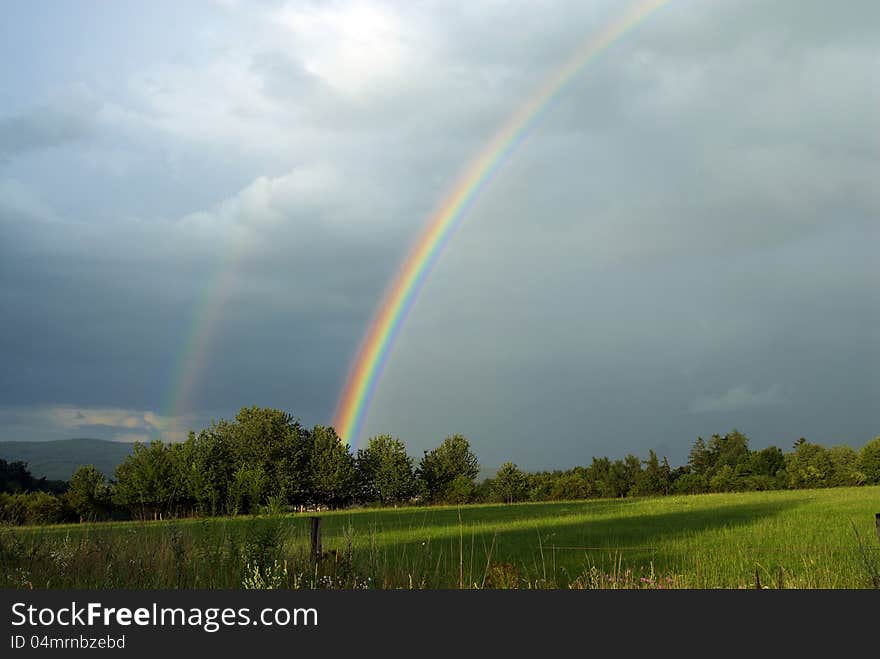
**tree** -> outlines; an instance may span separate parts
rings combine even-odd
[[[572,500],[589,498],[593,493],[590,483],[583,470],[576,469],[554,472],[551,478],[548,498],[552,500]]]
[[[873,484],[880,484],[880,435],[864,445],[859,453],[858,466],[860,472],[864,475],[866,483]]]
[[[588,480],[591,484],[592,489],[595,491],[595,495],[601,498],[609,498],[617,496],[616,492],[612,491],[611,474],[611,463],[610,459],[606,457],[598,458],[593,455],[591,465],[587,467],[588,475]]]
[[[720,468],[716,469],[714,474],[709,481],[709,488],[711,492],[731,492],[741,489],[741,482],[736,477],[734,469],[728,464],[724,464]]]
[[[866,479],[865,474],[859,470],[859,456],[853,448],[845,445],[839,445],[828,448],[828,456],[830,460],[832,469],[828,484],[832,487],[838,487],[855,486],[863,484]]]
[[[833,473],[833,465],[827,450],[821,445],[810,443],[805,440],[795,443],[795,451],[787,456],[787,470],[790,488],[812,488],[827,487],[831,481]]]
[[[748,473],[752,475],[760,475],[774,477],[781,471],[785,469],[785,457],[781,449],[775,446],[771,446],[751,453],[748,462]]]
[[[358,451],[356,462],[360,495],[364,501],[378,501],[384,505],[391,505],[407,501],[415,495],[417,486],[413,460],[407,453],[404,443],[387,435],[380,435],[370,439],[366,448]]]
[[[710,454],[702,437],[698,437],[689,453],[688,463],[693,473],[699,475],[706,475],[712,466]]]
[[[665,457],[662,464],[653,450],[649,450],[649,456],[648,460],[644,461],[645,469],[638,474],[634,490],[636,494],[645,496],[667,494],[671,483],[671,470]]]
[[[262,464],[245,463],[238,466],[233,475],[229,490],[229,500],[232,514],[239,512],[256,513],[261,505],[268,499],[269,479]]]
[[[613,470],[617,475],[619,492],[618,496],[624,497],[633,492],[642,475],[642,464],[640,459],[635,454],[628,454],[623,461],[616,461],[613,464]]]
[[[418,469],[418,476],[424,482],[429,498],[433,501],[449,501],[453,493],[452,488],[454,480],[459,479],[455,486],[455,497],[459,499],[465,487],[463,481],[473,482],[479,472],[479,463],[476,456],[471,451],[467,439],[460,435],[456,434],[446,438],[438,448],[425,452]]]
[[[156,440],[147,445],[136,443],[133,452],[116,469],[116,486],[114,490],[114,502],[129,509],[134,515],[144,519],[151,516],[155,518],[171,509],[173,486],[173,471],[169,452],[162,441]]]
[[[234,458],[234,468],[238,469],[241,465],[260,466],[268,479],[268,488],[264,496],[279,496],[293,505],[309,502],[310,494],[310,463],[311,439],[307,430],[288,413],[278,409],[254,407],[241,408],[233,423],[223,422],[217,429],[221,434],[228,435]]]
[[[37,491],[26,494],[17,495],[24,500],[26,511],[26,522],[30,524],[51,524],[61,522],[64,516],[62,501],[56,496],[47,492],[41,491]]]
[[[513,462],[506,462],[498,471],[493,482],[493,491],[498,499],[508,504],[523,500],[527,498],[528,488],[528,482],[525,474]]]
[[[177,466],[180,477],[185,483],[196,511],[201,514],[216,515],[231,511],[232,498],[229,493],[229,488],[235,469],[233,452],[229,438],[219,431],[216,426],[201,431],[197,437],[192,431],[184,445],[180,461]]]
[[[726,465],[735,470],[737,465],[748,459],[750,452],[748,446],[748,438],[737,430],[735,429],[723,436],[713,435],[710,441],[708,448],[712,467],[716,469]]]
[[[309,456],[310,478],[310,490],[313,504],[327,504],[331,508],[336,508],[350,503],[355,497],[356,481],[355,461],[348,448],[340,439],[332,427],[315,426],[310,435],[310,452]]]
[[[42,491],[60,494],[66,490],[67,483],[63,481],[50,481],[43,477],[38,479],[33,477],[29,470],[26,462],[20,461],[9,462],[0,458],[0,492],[15,493]]]
[[[253,406],[241,408],[233,421],[222,419],[201,432],[196,438],[192,432],[186,444],[191,445],[183,453],[185,465],[184,473],[194,505],[199,512],[215,514],[224,510],[250,509],[271,498],[295,505],[309,503],[311,498],[309,456],[311,449],[309,433],[289,414],[281,410]],[[235,482],[235,491],[230,490]],[[257,489],[258,483],[265,483]]]
[[[583,486],[584,490],[583,497],[565,497],[568,498],[585,498],[589,496],[595,496],[603,498],[614,498],[625,497],[635,485],[641,472],[641,463],[637,456],[630,454],[623,460],[612,461],[606,457],[599,458],[593,457],[592,463],[586,470]]]
[[[452,504],[464,504],[472,502],[476,495],[476,485],[472,479],[463,474],[458,474],[447,487],[445,498],[446,502]]]
[[[65,495],[68,504],[79,517],[80,521],[106,519],[110,513],[110,490],[102,473],[92,465],[86,465],[78,468],[71,477],[68,491]]]
[[[785,457],[781,450],[774,445],[758,451],[750,452],[747,458],[738,463],[734,471],[736,478],[739,482],[738,489],[758,491],[785,488],[788,481],[785,469]]]
[[[709,491],[709,483],[705,475],[690,472],[681,474],[674,482],[672,488],[673,492],[679,494],[697,494],[704,493]]]
[[[35,481],[27,467],[27,463],[20,461],[7,462],[6,460],[0,459],[0,492],[15,493],[24,492],[33,490]]]

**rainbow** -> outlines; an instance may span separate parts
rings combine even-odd
[[[240,229],[229,250],[222,250],[223,258],[215,269],[215,274],[207,279],[207,283],[199,295],[176,357],[172,362],[174,368],[170,381],[172,385],[161,405],[162,417],[157,439],[183,439],[183,420],[189,412],[200,376],[204,372],[224,307],[235,284],[235,276],[252,242],[246,229]]]
[[[583,68],[624,35],[671,0],[641,0],[597,35],[590,38],[580,45],[561,68],[510,118],[463,171],[457,182],[430,219],[392,281],[361,343],[338,401],[333,424],[341,438],[352,446],[356,445],[366,415],[395,340],[427,277],[475,200],[516,149],[540,121],[554,100]]]

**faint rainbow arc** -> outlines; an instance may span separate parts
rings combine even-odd
[[[246,227],[232,227],[238,233],[228,250],[220,250],[224,257],[215,268],[215,275],[209,278],[196,300],[195,306],[176,357],[172,362],[174,369],[170,380],[172,384],[161,406],[163,430],[171,438],[182,433],[183,420],[190,413],[186,406],[193,403],[192,399],[200,377],[205,371],[224,308],[235,286],[235,275],[253,241]]]
[[[426,279],[470,207],[478,197],[480,192],[539,121],[553,101],[582,69],[620,38],[672,0],[644,0],[637,3],[600,33],[583,43],[554,75],[512,115],[474,159],[470,161],[455,185],[428,222],[393,279],[361,343],[337,403],[333,424],[341,438],[352,446],[356,444],[370,404],[396,338]]]

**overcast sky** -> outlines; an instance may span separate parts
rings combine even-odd
[[[36,440],[86,436],[131,441],[159,435],[169,440],[251,404],[283,408],[309,424],[328,423],[362,333],[406,251],[471,157],[576,48],[623,12],[621,0],[523,2],[28,2],[3,2],[0,32],[0,440]],[[695,438],[739,428],[758,446],[789,446],[798,438],[858,446],[880,433],[880,272],[877,265],[880,204],[880,3],[870,0],[834,4],[823,0],[673,0],[583,69],[475,204],[426,284],[396,344],[365,424],[365,432],[400,435],[416,457],[454,431],[466,434],[486,467],[510,459],[527,468],[561,467],[653,448],[681,463]],[[170,405],[194,325],[205,361],[177,406]],[[215,321],[199,324],[206,298],[220,302]]]

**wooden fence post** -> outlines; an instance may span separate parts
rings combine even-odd
[[[878,539],[879,542],[880,540],[880,512],[879,512],[875,514],[875,523]]]
[[[311,556],[312,563],[315,565],[320,558],[322,553],[320,525],[321,521],[321,517],[313,516],[310,519]]]

